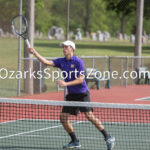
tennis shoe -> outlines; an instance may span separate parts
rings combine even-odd
[[[115,144],[115,137],[109,136],[109,137],[105,139],[107,147],[107,150],[112,150]]]
[[[78,141],[73,141],[75,142],[72,141],[68,144],[62,147],[65,149],[68,149],[77,148],[81,147],[79,139]]]

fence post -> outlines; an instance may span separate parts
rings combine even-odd
[[[121,60],[121,67],[120,72],[121,70],[121,76],[123,73],[123,58],[121,58],[120,62]],[[121,87],[123,84],[123,79],[121,77],[121,82],[120,80],[121,83]]]
[[[128,55],[126,58],[126,71],[128,71]],[[128,81],[128,79],[125,79],[125,87],[127,87]]]

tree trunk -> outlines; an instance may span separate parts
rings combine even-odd
[[[143,16],[144,4],[144,0],[137,0],[137,9],[136,14],[137,12],[136,21],[136,33],[135,48],[135,56],[141,56],[142,50],[142,37],[143,23]]]
[[[29,72],[24,80],[24,92],[31,95],[33,94],[33,76],[30,75],[30,71],[32,74],[33,70],[33,65],[32,54],[29,53],[26,44],[24,46],[24,56],[25,58],[29,58],[29,59],[24,61],[24,71],[29,71]],[[26,0],[26,17],[28,21],[29,25],[28,33],[29,41],[31,45],[31,47],[33,47],[34,39],[34,2],[35,4],[34,0]]]
[[[126,26],[125,16],[123,14],[120,20],[121,20],[121,30],[122,36],[125,32],[125,24]]]
[[[135,68],[140,67],[141,65],[141,60],[140,56],[141,58],[142,48],[142,38],[143,22],[143,18],[144,4],[144,0],[137,0],[137,4],[136,17],[136,30],[135,45],[135,51],[134,55],[137,56],[137,59],[135,59]]]
[[[67,0],[67,9],[66,22],[66,40],[69,40],[69,23],[70,9],[70,0]]]
[[[133,54],[137,57],[134,61],[134,65],[135,69],[136,69],[141,66],[142,63],[141,62],[142,46],[142,38],[143,22],[143,18],[144,4],[144,0],[137,0],[137,4],[136,17],[136,29],[135,44],[135,54]],[[136,79],[135,81],[136,83],[138,79]]]
[[[86,9],[86,15],[84,20],[85,24],[84,31],[85,37],[86,35],[86,34],[88,31],[89,17],[89,13],[90,15],[89,10],[89,0],[87,0],[85,1],[86,5],[85,3]]]

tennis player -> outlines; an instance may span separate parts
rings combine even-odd
[[[67,87],[68,93],[67,97],[66,95],[66,100],[69,101],[90,102],[90,97],[89,90],[84,79],[84,75],[83,74],[84,70],[85,70],[83,61],[75,55],[74,56],[75,46],[74,42],[68,40],[62,43],[61,44],[61,45],[63,49],[64,58],[59,58],[52,61],[47,60],[38,53],[35,49],[31,48],[29,48],[29,52],[33,54],[36,57],[43,63],[47,65],[52,66],[59,68],[63,71],[67,72],[69,74],[71,71],[71,76],[69,76],[64,80],[66,81],[61,80],[57,81],[60,86]],[[84,113],[85,117],[93,124],[94,124],[97,129],[101,132],[104,137],[107,146],[107,150],[111,150],[114,146],[115,142],[115,138],[109,135],[104,128],[99,119],[95,117],[93,113],[92,108],[84,107],[68,107],[64,106],[61,113],[60,118],[60,120],[64,128],[70,136],[71,138],[71,142],[63,147],[64,148],[69,149],[74,148],[81,147],[80,142],[76,135],[72,125],[71,124],[69,120],[69,115],[77,115],[79,111],[83,113]],[[75,72],[76,69],[77,75]]]

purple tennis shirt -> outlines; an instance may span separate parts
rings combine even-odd
[[[74,54],[73,57],[69,60],[68,61],[65,57],[63,58],[58,58],[54,60],[53,59],[54,65],[54,67],[60,68],[63,72],[63,75],[65,82],[73,81],[74,80],[80,75],[84,75],[84,71],[85,71],[84,67],[84,63],[83,60],[78,57],[77,58]],[[82,84],[80,84],[71,86],[67,86],[67,89],[69,94],[73,93],[77,94],[82,93],[84,93],[89,90],[85,81],[84,79]]]

